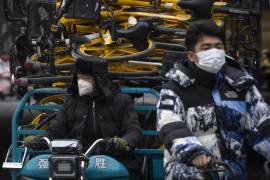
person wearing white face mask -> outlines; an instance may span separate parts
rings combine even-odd
[[[75,64],[75,73],[68,91],[69,95],[66,96],[64,101],[63,110],[59,111],[55,118],[50,121],[46,135],[50,139],[77,139],[81,141],[83,147],[83,151],[87,150],[94,141],[100,138],[109,139],[111,144],[104,146],[100,145],[97,150],[99,154],[106,154],[113,157],[124,165],[125,165],[128,170],[130,175],[130,179],[134,179],[140,173],[141,159],[136,157],[132,152],[139,144],[142,138],[139,120],[136,112],[134,108],[134,104],[132,99],[129,95],[121,93],[119,87],[110,80],[107,74],[107,63],[97,58],[95,62],[93,57],[92,60],[78,59]]]
[[[92,95],[92,93],[94,93],[94,86],[95,84],[94,85],[95,80],[94,82],[94,77],[92,76],[90,76],[82,74],[77,74],[78,80],[78,85],[79,95],[82,96],[88,95]]]
[[[170,79],[162,88],[159,101],[157,105],[157,129],[160,133],[161,140],[164,144],[166,149],[164,153],[165,174],[167,180],[176,179],[182,180],[195,179],[205,180],[230,178],[228,173],[223,174],[211,173],[201,173],[200,169],[205,169],[212,160],[225,161],[231,166],[238,180],[244,180],[247,178],[246,171],[246,157],[243,142],[247,144],[266,159],[270,159],[270,106],[266,104],[254,84],[254,80],[238,62],[230,57],[225,55],[224,44],[224,35],[223,30],[212,21],[205,20],[192,23],[187,33],[185,43],[187,50],[186,59],[176,64],[165,76]]]
[[[217,73],[222,67],[225,63],[225,52],[223,49],[219,49],[214,48],[207,50],[196,53],[196,55],[198,58],[198,62],[195,62],[196,66],[202,69],[211,73]]]

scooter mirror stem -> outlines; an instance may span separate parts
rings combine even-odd
[[[103,139],[97,139],[88,149],[85,154],[86,157],[88,157],[88,155],[94,148],[98,143],[106,141]]]
[[[44,139],[48,145],[50,150],[52,151],[52,145],[50,140],[48,139],[50,138],[44,137],[41,138]]]

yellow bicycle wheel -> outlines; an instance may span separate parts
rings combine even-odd
[[[62,64],[71,63],[75,63],[76,60],[71,56],[69,55],[65,55],[67,56],[61,56],[55,59],[55,64]]]
[[[32,120],[31,125],[36,126],[40,124],[42,120],[43,119],[48,117],[48,114],[46,113],[41,113],[38,115]],[[47,130],[48,126],[48,123],[44,123],[44,124],[39,127],[41,128],[37,128],[43,130]]]
[[[64,94],[54,94],[56,95],[51,95],[43,98],[38,101],[38,104],[53,104],[51,103],[56,104],[63,104],[64,100]]]
[[[99,38],[88,42],[88,43],[82,45],[78,48],[72,53],[73,57],[77,58],[81,56],[95,56],[109,61],[110,62],[116,62],[132,60],[137,59],[144,57],[145,57],[155,49],[155,44],[152,40],[148,40],[148,47],[146,50],[140,51],[135,48],[132,44],[122,39],[120,39],[115,43],[108,45],[104,45],[103,39]]]
[[[64,94],[54,94],[56,95],[51,95],[43,98],[37,101],[37,104],[46,105],[58,104],[59,105],[64,103]],[[44,112],[43,112],[39,114],[32,120],[31,125],[41,126],[38,129],[46,130],[48,126],[48,123],[46,122],[42,122],[42,120],[46,119],[48,117],[48,113]]]

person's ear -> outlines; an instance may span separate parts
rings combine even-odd
[[[189,61],[194,63],[199,61],[199,60],[196,54],[192,51],[187,51],[187,58]]]

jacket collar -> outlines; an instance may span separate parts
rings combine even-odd
[[[192,63],[187,61],[183,61],[183,62],[175,64],[174,64],[173,68],[169,70],[169,71],[165,76],[171,80],[175,81],[176,82],[181,86],[184,87],[188,87],[194,84],[195,82],[202,85],[210,87],[213,87],[215,83],[215,77],[216,75],[205,71],[198,68],[193,64]]]
[[[192,75],[189,69],[181,63],[177,63],[175,64],[174,64],[173,68],[172,68],[167,72],[165,76],[169,79],[176,82],[177,83],[181,86],[184,87],[188,87],[195,83],[195,79]]]
[[[171,80],[176,82],[181,86],[186,88],[194,84],[195,82],[205,86],[212,87],[213,87],[216,81],[216,75],[209,73],[198,68],[191,63],[183,60],[183,61],[178,63],[173,66],[165,76]],[[247,72],[240,63],[240,62],[228,56],[226,56],[226,63],[220,72],[223,78],[222,79],[227,83],[238,91],[241,91],[246,89],[249,88],[255,84],[255,81],[253,77],[247,73]]]
[[[221,72],[223,76],[224,81],[228,83],[231,86],[237,91],[240,92],[240,91],[248,89],[255,85],[256,83],[255,79],[251,76],[243,66],[240,60],[236,60],[233,58],[227,55],[226,56],[226,65],[222,70]]]
[[[210,73],[199,68],[194,64],[193,63],[189,63],[189,68],[192,74],[192,76],[196,79],[196,83],[206,87],[213,88],[215,86],[216,82],[216,74]]]

